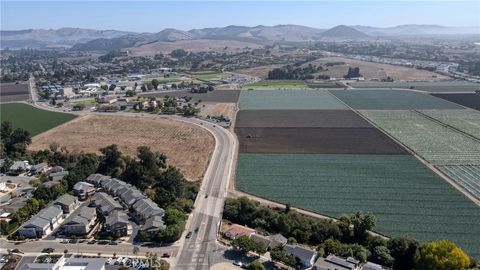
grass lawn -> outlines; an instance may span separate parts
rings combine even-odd
[[[30,105],[21,103],[9,103],[5,104],[0,104],[0,121],[11,121],[13,128],[23,128],[27,130],[34,136],[75,118],[76,116],[66,113],[53,112],[36,108]]]
[[[294,89],[307,88],[305,85],[303,81],[297,80],[267,80],[263,81],[257,82],[251,84],[245,85],[244,88],[249,89],[260,89],[258,90],[265,89]]]
[[[75,101],[74,100],[73,104],[84,104],[85,106],[94,105],[96,104],[95,99],[91,98],[93,99],[87,99]]]
[[[480,208],[413,157],[408,155],[298,154],[240,154],[237,168],[236,185],[239,190],[275,201],[299,207],[335,217],[345,213],[352,213],[357,211],[372,212],[377,218],[376,231],[392,236],[408,235],[422,241],[448,239],[456,243],[472,256],[480,258]]]
[[[193,76],[196,78],[196,79],[205,81],[210,80],[216,80],[221,79],[223,74],[221,73],[204,73],[206,74],[201,74]]]

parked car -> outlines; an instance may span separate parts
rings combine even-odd
[[[186,237],[187,239],[191,238],[192,234],[192,232],[191,231],[187,233]]]
[[[115,241],[111,241],[110,240],[109,245],[117,245],[119,244]]]
[[[96,242],[96,240],[91,240],[86,243],[88,244],[95,244]]]
[[[172,254],[167,252],[166,252],[164,253],[163,253],[162,257],[165,258],[170,258]]]
[[[42,253],[50,253],[54,252],[54,248],[44,248],[42,251]]]

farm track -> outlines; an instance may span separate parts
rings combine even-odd
[[[454,131],[470,138],[480,143],[480,138],[461,130],[453,126],[441,121],[422,112],[418,110],[415,110],[413,111],[428,119],[446,128],[450,129]]]

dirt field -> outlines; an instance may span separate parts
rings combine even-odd
[[[327,71],[322,72],[320,73],[335,78],[343,78],[347,73],[349,67],[360,67],[360,73],[367,79],[385,79],[388,75],[395,80],[408,80],[412,81],[433,80],[445,80],[449,79],[448,77],[435,73],[423,70],[418,70],[414,68],[411,68],[386,64],[374,63],[337,57],[329,57],[323,58],[308,63],[319,65],[323,65],[329,62],[345,62],[344,65],[329,66]]]
[[[239,153],[271,153],[286,154],[290,153],[315,154],[407,154],[404,149],[375,128],[234,128],[240,142]]]
[[[461,105],[480,111],[480,96],[479,94],[469,93],[458,93],[456,94],[432,94],[433,96],[441,98]]]
[[[28,84],[24,83],[14,84],[16,83],[1,83],[0,86],[0,102],[27,101],[30,97],[29,88]]]
[[[152,56],[159,53],[167,53],[167,54],[176,49],[182,49],[188,51],[194,52],[209,51],[216,51],[220,52],[231,53],[242,52],[246,48],[262,48],[262,45],[257,44],[248,42],[229,40],[210,40],[206,39],[202,40],[200,39],[198,40],[183,40],[172,42],[156,42],[143,45],[126,49],[131,56]]]
[[[149,146],[152,150],[165,153],[169,164],[177,166],[189,181],[200,181],[205,171],[214,148],[214,138],[208,131],[196,126],[167,119],[150,119],[137,117],[103,116],[89,115],[74,120],[34,137],[30,149],[34,150],[47,149],[52,142],[56,142],[72,151],[81,151],[98,153],[98,149],[113,144],[117,144],[122,152],[131,156],[135,155],[138,146]]]
[[[192,93],[188,91],[163,92],[155,93],[149,93],[139,94],[139,96],[150,97],[162,97],[166,96],[175,97],[183,97],[187,96],[192,98],[195,101],[201,100],[205,102],[226,102],[226,103],[230,102],[235,103],[238,101],[240,94],[240,90],[216,90],[206,93]]]
[[[352,111],[346,110],[292,110],[288,111],[284,110],[242,110],[237,114],[236,127],[309,127],[352,128],[359,128],[372,127],[369,123]]]
[[[201,117],[214,116],[220,116],[222,115],[231,119],[235,118],[234,117],[235,111],[235,103],[220,103],[208,102],[204,102],[203,105],[201,104],[200,103],[201,109],[201,110],[199,114]],[[201,107],[204,105],[206,106],[205,107]]]

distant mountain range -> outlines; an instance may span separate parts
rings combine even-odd
[[[412,36],[453,35],[480,35],[480,29],[476,27],[449,27],[434,25],[404,25],[386,28],[363,26],[349,26],[341,25],[328,29],[321,29],[295,25],[258,26],[252,27],[230,25],[225,27],[196,29],[185,31],[169,28],[156,33],[139,33],[110,30],[98,30],[75,28],[63,28],[56,30],[35,29],[11,31],[0,31],[1,48],[35,48],[64,47],[80,51],[108,51],[132,47],[157,42],[174,42],[182,40],[210,39],[217,40],[233,40],[256,43],[281,42],[306,42],[324,40],[359,40],[388,39]]]

